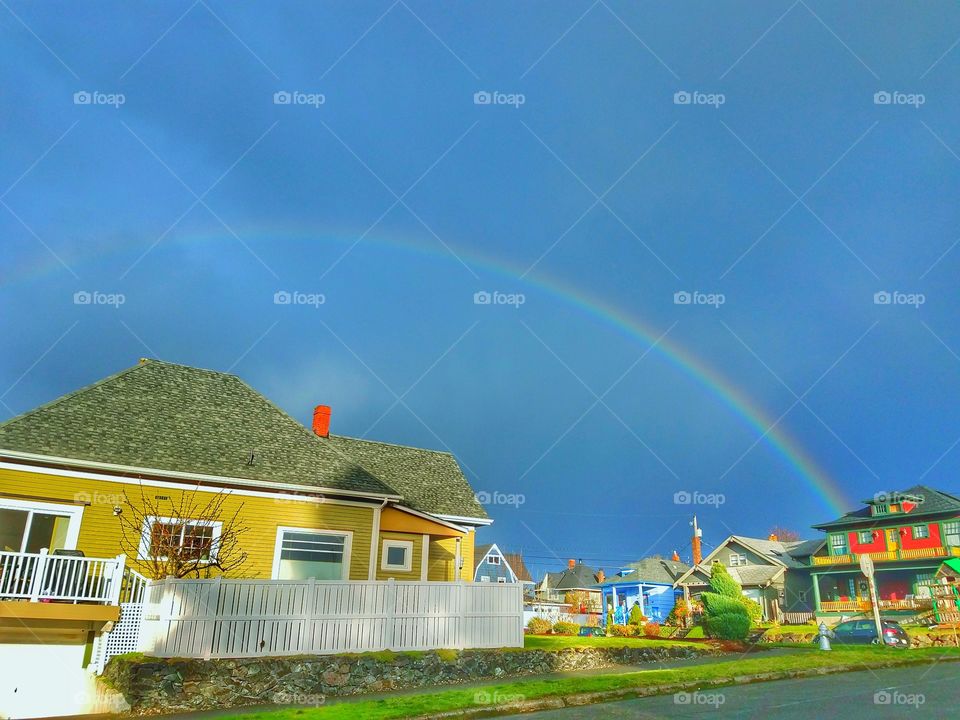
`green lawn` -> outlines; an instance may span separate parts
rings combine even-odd
[[[672,685],[666,692],[730,684],[732,676],[762,673],[778,673],[835,668],[842,669],[854,665],[854,669],[931,662],[946,656],[960,659],[960,649],[946,648],[900,651],[881,648],[859,647],[838,649],[830,653],[812,651],[776,656],[762,656],[681,668],[547,680],[533,679],[467,689],[429,690],[417,695],[398,695],[385,700],[347,702],[314,708],[301,708],[223,716],[222,720],[328,720],[391,720],[444,712],[454,712],[482,708],[496,710],[496,705],[518,700],[533,700],[546,697],[609,691],[636,691],[640,695],[644,689]]]
[[[524,649],[544,649],[551,650],[572,647],[621,647],[628,646],[651,647],[664,647],[691,646],[702,647],[702,643],[690,643],[661,639],[648,639],[644,637],[591,637],[548,635],[526,635],[524,641]]]

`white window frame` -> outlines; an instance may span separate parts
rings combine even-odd
[[[199,560],[198,563],[203,564],[216,560],[216,552],[222,532],[222,521],[210,521],[182,518],[177,518],[157,516],[146,516],[144,522],[138,554],[138,560],[166,560],[166,557],[153,558],[150,554],[152,535],[152,528],[155,523],[170,524],[194,525],[213,528],[211,543],[210,560]]]
[[[24,501],[0,497],[0,508],[30,512],[21,543],[20,552],[22,552],[29,534],[34,513],[64,515],[68,516],[69,520],[64,549],[76,549],[84,509],[84,505],[72,505],[56,503],[50,503],[39,501]]]
[[[857,538],[858,544],[864,545],[865,544],[872,544],[874,541],[873,530],[861,530],[857,532]]]
[[[495,554],[491,554],[486,557],[486,562],[491,565],[501,565],[501,557]]]
[[[500,584],[504,584],[508,581],[507,580],[506,578],[502,576],[498,576],[497,579],[497,583]]]
[[[413,541],[389,539],[383,539],[381,546],[381,570],[385,571],[402,572],[410,572],[412,568],[413,552],[414,545]],[[402,565],[395,565],[388,563],[388,550],[393,548],[401,548],[405,550],[405,563]]]
[[[729,561],[730,567],[739,567],[748,565],[749,563],[746,555],[735,553],[731,553],[729,556]]]
[[[484,582],[489,583],[490,581],[490,577],[485,575],[480,577],[480,582]]]
[[[930,535],[929,525],[924,524],[920,524],[912,526],[911,535],[912,539],[929,539]],[[922,534],[918,535],[917,530],[921,530]]]
[[[948,545],[948,536],[952,535],[955,537],[960,536],[960,521],[954,520],[945,521],[942,526],[942,539],[944,544]]]
[[[341,580],[345,581],[350,579],[350,569],[352,552],[353,531],[334,530],[288,526],[278,526],[276,532],[274,556],[271,574],[272,579],[279,579],[279,572],[281,560],[281,553],[283,536],[285,532],[291,532],[310,533],[341,536],[345,538],[343,552],[342,575]]]

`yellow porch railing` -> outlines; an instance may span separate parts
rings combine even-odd
[[[872,603],[868,600],[832,601],[822,601],[819,608],[823,612],[851,612],[855,613],[868,612],[872,609]],[[932,601],[928,598],[913,598],[915,599],[892,600],[880,600],[878,604],[881,610],[910,610],[927,609],[932,607]]]
[[[960,557],[960,547],[953,546],[949,547],[938,546],[937,547],[910,549],[903,549],[865,553],[875,562],[888,562],[910,560],[934,559],[945,557]],[[811,565],[816,566],[849,565],[858,563],[861,554],[850,553],[836,555],[818,556],[811,556]]]

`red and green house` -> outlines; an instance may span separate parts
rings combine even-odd
[[[870,609],[869,586],[860,569],[860,557],[867,554],[873,561],[880,609],[889,614],[915,615],[932,609],[929,586],[944,559],[960,557],[960,497],[922,485],[917,485],[901,492],[881,493],[864,502],[864,506],[832,521],[812,526],[826,533],[826,554],[810,557],[812,584],[816,609],[820,615],[860,613]]]

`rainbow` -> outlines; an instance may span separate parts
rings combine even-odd
[[[673,366],[717,399],[734,415],[755,433],[759,439],[780,456],[787,466],[812,489],[831,511],[838,515],[843,514],[854,504],[836,483],[773,418],[726,378],[655,328],[628,314],[623,310],[584,290],[552,277],[539,270],[533,275],[503,259],[484,256],[476,252],[449,246],[468,265],[499,275],[513,283],[523,283],[532,286],[626,336],[650,346]],[[284,241],[331,242],[348,246],[353,244],[357,235],[345,231],[341,237],[320,238],[317,234],[299,229],[278,231],[248,228],[238,233],[243,238],[268,238],[272,242]],[[440,246],[428,246],[379,232],[364,238],[363,244],[383,245],[460,264],[451,252]],[[222,232],[170,237],[163,242],[182,244],[210,242],[236,243],[236,239]],[[36,263],[26,272],[17,273],[17,281],[23,281],[64,268],[60,263],[50,258],[49,262]]]

